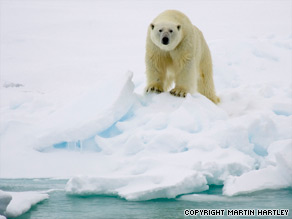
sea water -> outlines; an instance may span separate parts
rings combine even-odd
[[[196,216],[184,216],[185,209],[221,209],[225,210],[225,214],[219,218],[254,218],[246,216],[227,216],[227,209],[259,209],[289,209],[289,215],[284,217],[274,216],[266,216],[260,218],[292,218],[292,189],[270,190],[262,191],[249,194],[232,197],[228,197],[222,196],[222,186],[210,186],[209,190],[204,192],[198,193],[198,196],[182,196],[175,199],[159,199],[147,201],[130,201],[114,196],[93,195],[87,196],[68,195],[64,190],[67,180],[47,179],[0,179],[0,189],[4,191],[12,191],[16,192],[29,191],[43,191],[53,189],[49,194],[49,199],[43,201],[34,206],[27,212],[16,219],[24,219],[57,218],[63,219],[76,218],[125,219],[142,219],[155,218],[159,219],[182,218],[205,218],[199,214]],[[216,216],[209,218],[217,218]]]

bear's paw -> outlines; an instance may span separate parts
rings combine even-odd
[[[157,84],[153,85],[149,85],[146,90],[147,93],[153,92],[158,93],[162,93],[163,91],[163,90],[162,86],[161,86]]]
[[[173,88],[170,92],[170,94],[171,94],[178,97],[186,97],[187,92],[186,89],[178,87]]]

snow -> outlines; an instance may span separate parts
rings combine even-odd
[[[38,145],[42,146],[36,149],[41,151],[47,146],[55,145],[57,147],[56,143],[61,142],[61,144],[65,141],[69,143],[79,143],[82,150],[86,150],[87,148],[96,146],[96,143],[91,143],[90,139],[94,137],[96,133],[99,133],[108,128],[114,123],[122,118],[129,110],[134,100],[133,93],[134,86],[131,80],[132,76],[130,71],[125,78],[116,78],[113,84],[105,83],[98,84],[96,87],[88,91],[83,95],[78,98],[75,98],[73,101],[56,112],[51,114],[44,120],[42,121],[46,130],[42,130],[44,137],[40,139]],[[104,99],[102,102],[92,100],[99,100]],[[105,92],[107,97],[108,98],[104,98]],[[50,121],[58,121],[54,123]],[[50,136],[46,134],[50,132]]]
[[[269,152],[267,158],[267,164],[269,160],[270,162],[268,166],[258,170],[253,170],[236,177],[234,176],[229,176],[225,182],[225,186],[223,190],[223,194],[230,196],[235,195],[253,192],[255,191],[267,189],[273,189],[291,187],[292,183],[292,164],[291,160],[292,154],[292,140],[285,140],[277,141],[271,144],[269,148]]]
[[[287,188],[292,186],[292,74],[292,20],[291,1],[211,1],[179,1],[169,1],[166,9],[165,2],[148,1],[138,3],[130,0],[113,4],[105,1],[74,1],[69,4],[65,1],[5,1],[1,2],[0,95],[0,178],[33,178],[46,177],[69,178],[65,192],[74,195],[99,194],[113,195],[134,201],[162,198],[175,198],[180,195],[208,190],[210,184],[223,185],[224,201],[231,196],[267,189]],[[200,94],[189,95],[185,98],[174,97],[167,93],[145,95],[144,55],[147,26],[157,14],[168,8],[174,8],[185,12],[204,34],[210,47],[213,59],[215,87],[222,102],[217,106]],[[24,198],[33,198],[23,204],[12,199],[11,205],[23,207],[18,209],[29,209],[30,205],[46,198],[45,194],[22,193]],[[185,195],[181,199],[199,200],[218,199],[222,198],[199,195]],[[22,194],[11,194],[13,198]]]
[[[30,191],[24,192],[4,192],[0,190],[0,198],[1,202],[0,209],[0,213],[3,217],[5,216],[9,218],[12,217],[16,217],[26,212],[34,205],[46,199],[48,199],[48,194],[41,192]],[[1,205],[4,204],[3,206]]]

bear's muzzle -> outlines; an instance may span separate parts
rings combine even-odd
[[[169,43],[169,36],[168,32],[164,32],[162,35],[161,39],[161,43],[164,45],[168,45]]]

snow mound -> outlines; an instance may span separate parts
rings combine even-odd
[[[230,118],[226,112],[201,95],[189,95],[185,98],[176,98],[167,93],[158,95],[154,94],[146,95],[135,95],[135,101],[123,118],[114,122],[111,127],[105,128],[103,132],[94,136],[94,141],[100,149],[99,154],[113,159],[117,165],[112,172],[96,177],[72,177],[66,187],[66,191],[71,194],[106,194],[117,195],[128,200],[147,200],[157,198],[174,198],[179,195],[206,190],[210,184],[225,185],[224,194],[228,195],[242,193],[247,186],[245,181],[240,187],[232,178],[240,178],[252,173],[270,168],[277,168],[274,175],[262,179],[257,183],[251,183],[256,187],[248,191],[253,191],[266,188],[265,184],[271,180],[275,182],[270,188],[283,188],[291,185],[291,181],[284,179],[285,173],[291,166],[287,159],[282,162],[287,162],[279,167],[275,167],[281,159],[275,159],[272,155],[278,156],[282,155],[273,151],[278,147],[271,144],[287,134],[279,132],[277,128],[283,121],[283,117],[279,117],[273,113],[251,114],[247,112],[240,117]],[[287,153],[291,145],[289,141],[283,149],[281,153]],[[228,192],[232,187],[237,191],[233,193]]]
[[[44,200],[49,198],[48,194],[41,192],[30,191],[26,192],[6,192],[0,191],[0,213],[2,214],[3,213],[6,217],[10,218],[11,217],[16,217],[26,212],[34,205]],[[5,212],[1,212],[3,210]]]

